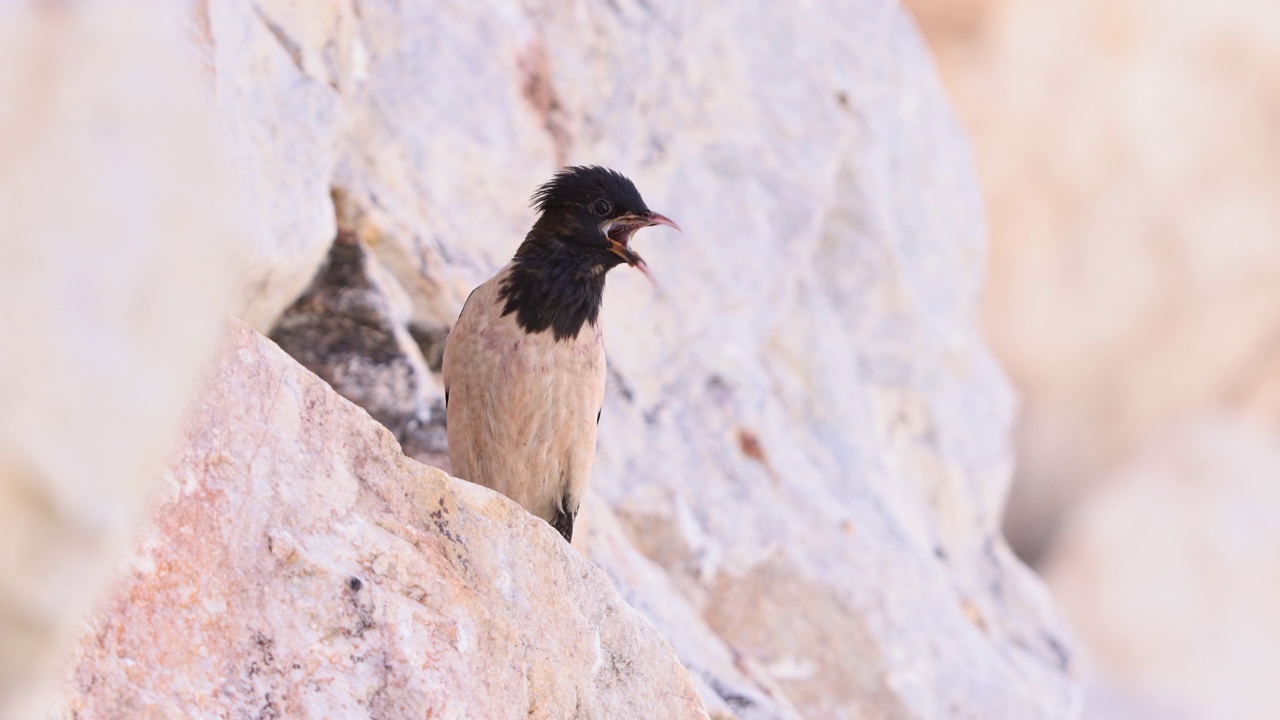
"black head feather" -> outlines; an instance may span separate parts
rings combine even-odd
[[[602,198],[613,201],[616,216],[626,212],[640,214],[649,211],[632,181],[616,171],[598,166],[574,166],[564,168],[535,192],[531,199],[531,206],[543,214],[551,211],[590,206],[597,199]]]
[[[515,313],[518,324],[531,334],[551,329],[557,340],[575,338],[585,323],[597,323],[607,271],[624,261],[641,265],[642,261],[632,252],[627,259],[617,253],[619,240],[624,248],[631,232],[644,224],[636,224],[612,230],[614,241],[605,233],[610,221],[622,218],[645,218],[653,216],[633,183],[618,172],[598,166],[575,166],[563,169],[534,193],[530,204],[540,215],[513,258],[513,267],[500,289],[500,298],[505,302],[503,314]]]

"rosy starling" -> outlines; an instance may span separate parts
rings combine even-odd
[[[576,513],[591,472],[606,378],[606,364],[599,319],[606,273],[622,262],[648,273],[643,261],[628,244],[637,229],[660,224],[679,229],[672,220],[649,210],[631,180],[602,166],[565,168],[537,190],[531,201],[539,216],[510,262],[472,292],[447,340],[443,360],[449,453],[454,475],[502,492],[571,540]]]

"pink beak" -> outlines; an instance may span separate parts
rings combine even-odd
[[[674,221],[667,217],[658,213],[650,212],[647,218],[648,220],[648,226],[661,225],[665,225],[682,232],[682,228]]]

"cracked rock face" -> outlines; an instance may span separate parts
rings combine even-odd
[[[422,3],[211,0],[194,8],[221,114],[253,200],[252,271],[238,311],[406,441],[436,392],[432,353],[472,288],[508,259],[533,220],[524,199],[563,162],[609,164],[636,180],[650,206],[678,220],[686,232],[643,247],[658,287],[623,269],[611,274],[602,319],[611,372],[593,485],[574,543],[600,575],[521,510],[403,459],[389,437],[354,423],[354,410],[301,374],[224,386],[225,402],[199,404],[186,432],[216,451],[180,454],[156,530],[182,547],[145,543],[127,583],[98,614],[77,670],[75,703],[103,702],[123,689],[166,714],[185,714],[201,700],[249,714],[285,701],[352,714],[449,707],[465,717],[506,717],[508,705],[474,696],[482,668],[496,678],[483,697],[512,697],[538,717],[692,717],[739,718],[1077,718],[1079,705],[1070,638],[1038,581],[1008,551],[997,529],[1011,462],[1012,394],[975,328],[985,235],[968,155],[918,38],[897,4],[867,1],[794,8],[772,3]],[[230,585],[209,601],[200,581],[219,567],[237,584],[241,566],[273,582]],[[241,335],[226,368],[273,356]],[[675,648],[671,651],[602,585],[604,576]],[[185,630],[148,645],[148,624]],[[439,526],[440,498],[454,519]]]
[[[210,379],[196,397],[151,526],[144,534],[120,582],[100,607],[80,646],[63,716],[83,718],[154,717],[422,718],[706,718],[702,703],[671,648],[643,617],[619,598],[606,576],[562,542],[553,530],[503,497],[406,459],[388,433],[253,330],[236,328]]]

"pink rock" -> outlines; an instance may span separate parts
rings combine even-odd
[[[254,331],[239,326],[192,409],[153,520],[115,588],[98,607],[77,651],[64,711],[79,718],[227,716],[310,718],[702,718],[707,712],[672,649],[650,624],[619,598],[606,576],[559,539],[553,530],[505,498],[405,458],[388,432]]]

